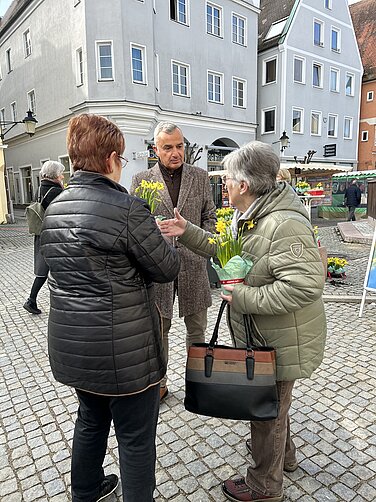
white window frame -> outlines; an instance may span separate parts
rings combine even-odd
[[[27,96],[28,110],[29,110],[34,114],[32,115],[36,115],[36,100],[35,89],[31,89],[31,90],[27,92]]]
[[[234,76],[232,78],[232,106],[236,108],[246,108],[247,106],[247,81],[244,79]],[[238,84],[242,84],[243,86],[243,104],[239,104],[239,88]],[[236,83],[236,96],[234,96],[234,90],[235,92],[234,86]]]
[[[327,137],[332,138],[337,138],[338,136],[338,114],[329,113],[328,116],[328,126]],[[334,134],[329,134],[330,119],[333,118],[334,118],[334,126],[335,124],[334,130]]]
[[[190,70],[190,65],[176,60],[171,60],[171,68],[172,90],[172,94],[178,96],[187,97],[191,97],[190,93],[191,93]],[[181,77],[180,68],[185,68],[186,70],[186,82],[187,92],[185,93],[180,92],[181,90]],[[177,66],[179,70],[178,74],[179,82],[178,81],[179,92],[174,91],[174,65],[176,65]]]
[[[306,84],[306,58],[299,56],[294,55],[293,62],[293,81],[296,83],[302,84]],[[295,62],[296,60],[301,61],[302,65],[302,81],[296,80],[295,79]]]
[[[350,72],[346,72],[345,85],[345,92],[346,96],[350,97],[354,97],[355,94],[354,90],[355,84],[355,76],[354,74]],[[350,93],[347,92],[347,83],[348,77],[351,77],[352,81],[352,83]]]
[[[277,56],[273,56],[263,60],[263,65],[262,84],[263,86],[267,85],[276,84],[277,82],[277,74],[278,62],[278,58]],[[267,64],[271,62],[271,61],[275,61],[275,80],[268,82],[266,82],[267,70]]]
[[[263,108],[261,111],[261,134],[265,135],[268,134],[275,134],[276,130],[276,114],[277,108],[276,106],[272,106],[272,107]],[[274,111],[274,130],[270,131],[265,131],[265,114],[270,111]]]
[[[322,134],[322,112],[317,110],[311,110],[310,121],[310,132],[311,136],[321,136]],[[312,125],[312,117],[314,114],[318,116],[318,131],[317,133],[313,132]]]
[[[365,130],[361,131],[361,141],[364,142],[368,142],[369,136],[369,132],[368,130]]]
[[[293,134],[304,134],[304,109],[299,107],[294,107],[296,106],[292,107],[291,126],[291,130]],[[293,120],[294,122],[294,111],[299,112],[300,114],[300,128],[298,131],[294,129]]]
[[[324,47],[324,22],[321,20],[317,18],[314,18],[313,21],[313,45],[317,47]],[[316,23],[321,26],[320,31],[320,38],[319,43],[316,43],[315,40],[315,25]]]
[[[208,70],[207,73],[207,99],[209,103],[219,104],[223,104],[224,102],[224,74],[216,71]],[[219,77],[220,81],[220,100],[212,99],[209,98],[209,76],[218,77]],[[213,98],[216,94],[214,90],[216,84],[213,81]]]
[[[96,47],[96,54],[97,76],[97,81],[99,82],[114,81],[115,79],[114,55],[113,46],[113,41],[111,40],[97,40],[95,41]],[[101,75],[100,52],[100,47],[105,45],[109,45],[111,48],[111,63],[112,77],[102,77]]]
[[[186,26],[189,26],[189,0],[174,0],[175,6],[176,18],[172,18],[171,15],[171,11],[170,14],[170,19],[173,21]],[[179,3],[183,1],[184,1],[185,11],[184,9],[185,21],[181,20],[180,15],[179,7]]]
[[[29,28],[25,30],[22,35],[23,37],[24,56],[25,58],[29,57],[32,53],[32,45],[31,41],[30,28]]]
[[[9,74],[12,70],[13,71],[12,63],[12,59],[11,48],[10,47],[6,50],[6,55],[7,71]]]
[[[146,68],[147,70],[146,53],[146,46],[140,44],[134,43],[130,43],[130,48],[131,70],[131,75],[132,83],[136,84],[147,85],[147,73]],[[142,80],[138,80],[134,79],[134,71],[135,69],[133,63],[133,49],[136,49],[141,51],[141,62]]]
[[[341,29],[334,26],[331,26],[330,39],[330,46],[332,51],[338,53],[342,52],[341,51]],[[337,48],[334,48],[332,44],[332,34],[334,30],[337,34]]]
[[[205,18],[206,26],[206,30],[207,34],[209,34],[215,36],[219,38],[223,38],[223,9],[221,6],[209,1],[206,2]],[[208,15],[208,7],[218,10],[219,14],[219,32],[218,34],[214,32],[214,23],[212,23],[212,27],[210,32],[209,30]]]
[[[330,67],[329,78],[329,88],[330,92],[334,92],[339,93],[340,91],[340,69],[339,69],[335,67]],[[335,89],[332,89],[332,73],[336,74],[336,85]]]
[[[312,64],[312,86],[315,88],[319,89],[323,89],[323,83],[324,77],[323,79],[324,71],[324,66],[323,64],[316,61],[313,61]],[[320,85],[315,85],[313,82],[313,77],[314,67],[316,64],[319,68],[320,66]]]
[[[1,63],[0,66],[0,81],[1,81],[3,77],[2,76],[2,72]]]
[[[331,10],[332,10],[332,0],[324,0],[324,8]]]
[[[372,89],[371,91],[367,91],[366,98],[367,102],[370,102],[374,100],[374,92]]]
[[[10,104],[11,116],[11,120],[13,121],[17,121],[17,106],[16,101],[14,101]]]
[[[234,43],[242,46],[245,47],[247,46],[247,18],[244,17],[235,12],[231,12],[231,37],[232,43]],[[239,20],[243,21],[244,23],[244,27],[243,42],[239,33]],[[236,33],[234,29],[234,28],[234,24],[236,24]],[[236,19],[236,23],[234,23],[234,19]]]
[[[5,120],[5,108],[1,108],[0,111],[0,122],[5,122],[6,118]]]
[[[353,117],[347,116],[344,117],[343,137],[346,140],[352,140],[353,138]],[[346,121],[349,121],[350,125],[349,130],[349,136],[345,136],[346,125]]]
[[[76,75],[76,86],[78,87],[83,85],[84,81],[84,74],[83,53],[83,49],[84,48],[80,47],[76,49],[75,54]]]

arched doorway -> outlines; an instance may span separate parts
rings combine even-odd
[[[236,142],[228,138],[217,138],[208,148],[207,161],[208,173],[212,189],[213,197],[216,207],[220,208],[229,206],[228,193],[226,188],[222,181],[221,175],[223,170],[222,163],[223,158],[229,153],[239,147]]]

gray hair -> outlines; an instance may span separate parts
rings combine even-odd
[[[59,162],[50,160],[45,162],[44,163],[41,168],[40,173],[41,179],[48,179],[55,180],[63,173],[65,169],[64,165]]]
[[[276,185],[276,177],[280,167],[280,159],[275,153],[270,145],[259,141],[253,141],[226,155],[222,162],[224,168],[227,172],[227,177],[232,179],[238,183],[244,181],[248,184],[250,194],[259,196],[273,189]]]
[[[158,123],[154,131],[154,143],[156,146],[159,134],[163,132],[169,134],[171,134],[177,129],[183,134],[180,128],[175,124],[170,122],[165,121],[163,122]]]

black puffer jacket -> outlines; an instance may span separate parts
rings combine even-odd
[[[51,203],[46,212],[41,236],[42,252],[50,268],[49,282],[51,301],[48,331],[49,356],[53,374],[59,382],[90,392],[108,395],[121,395],[139,392],[160,381],[167,369],[161,341],[159,316],[155,305],[153,282],[168,282],[175,279],[179,270],[179,258],[177,252],[165,241],[144,202],[128,194],[124,188],[106,177],[96,173],[77,171],[68,186],[57,200]]]

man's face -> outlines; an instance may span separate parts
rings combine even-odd
[[[173,169],[177,169],[183,164],[184,160],[184,139],[182,134],[179,129],[175,129],[172,134],[168,134],[164,132],[162,132],[158,135],[156,145],[154,149],[161,162],[166,168]]]

